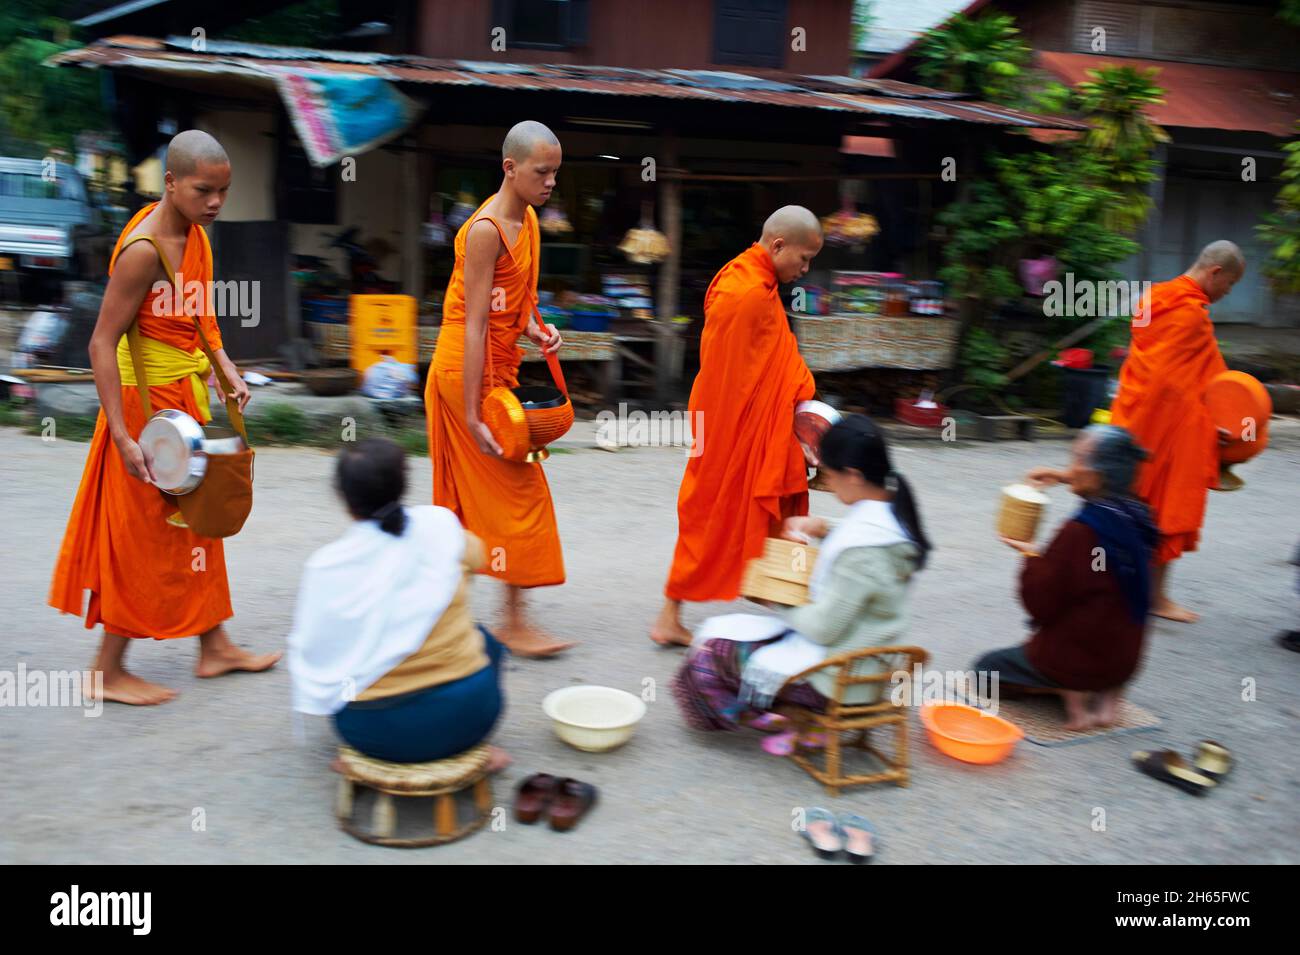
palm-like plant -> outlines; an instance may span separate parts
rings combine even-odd
[[[1158,70],[1108,66],[1088,71],[1089,79],[1078,84],[1075,90],[1077,106],[1090,127],[1080,145],[1096,158],[1103,172],[1102,184],[1118,195],[1106,212],[1106,224],[1122,232],[1132,232],[1144,221],[1152,204],[1146,186],[1156,178],[1156,165],[1152,155],[1156,145],[1169,140],[1165,131],[1146,116],[1146,108],[1163,103],[1163,89],[1154,82]]]
[[[1017,102],[1021,95],[1020,80],[1029,63],[1030,49],[1020,37],[1013,17],[997,14],[972,19],[958,13],[927,36],[918,49],[918,71],[926,82],[944,89],[976,96],[989,101],[1009,104]]]

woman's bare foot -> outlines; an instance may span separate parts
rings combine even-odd
[[[233,645],[221,625],[200,636],[200,655],[195,672],[200,678],[212,678],[236,671],[259,672],[269,669],[283,656],[281,652],[255,654]]]
[[[1151,611],[1152,615],[1176,622],[1187,623],[1193,623],[1199,621],[1200,615],[1167,599],[1154,603]]]
[[[158,705],[169,701],[177,697],[177,692],[166,687],[138,678],[122,668],[111,672],[103,671],[102,686],[88,688],[85,696],[92,701],[98,699],[107,702],[117,702],[129,705]]]
[[[1062,690],[1060,694],[1064,703],[1067,718],[1064,727],[1067,731],[1080,732],[1093,728],[1093,715],[1089,710],[1087,704],[1089,694],[1080,691]]]
[[[502,749],[493,745],[489,745],[489,759],[487,765],[487,770],[488,774],[495,774],[501,772],[512,763],[512,758]]]
[[[693,640],[693,634],[680,623],[680,603],[670,601],[665,604],[651,629],[650,638],[656,643],[662,646],[690,646]]]
[[[543,658],[550,657],[576,646],[575,642],[559,640],[541,629],[516,619],[516,621],[503,623],[495,631],[495,636],[510,649],[511,653],[526,658]]]
[[[1118,707],[1122,697],[1120,691],[1110,690],[1097,694],[1097,705],[1093,715],[1092,726],[1100,728],[1108,728],[1114,725],[1118,718]]]

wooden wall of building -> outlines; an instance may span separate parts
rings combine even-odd
[[[1277,18],[1275,3],[1154,2],[1141,0],[1002,0],[992,6],[1014,16],[1027,42],[1036,49],[1086,53],[1103,52],[1111,55],[1268,70],[1300,71],[1300,57],[1295,52],[1300,43],[1300,31]],[[1104,50],[1093,49],[1097,28],[1104,30]]]
[[[642,68],[737,69],[713,63],[715,3],[705,0],[599,0],[590,4],[589,41],[584,47],[565,50],[510,48],[505,52],[492,51],[493,3],[464,3],[445,0],[423,0],[419,10],[416,52],[429,57],[528,63],[567,63]],[[788,0],[784,71],[805,74],[843,74],[849,71],[852,0]],[[790,50],[790,31],[797,27],[805,28],[806,51],[797,53]]]

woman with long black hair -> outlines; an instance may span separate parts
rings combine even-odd
[[[821,472],[834,495],[851,510],[835,525],[817,516],[790,517],[783,526],[784,537],[821,544],[809,583],[811,602],[773,617],[739,614],[713,618],[700,625],[690,655],[674,679],[674,691],[689,724],[701,730],[785,729],[780,720],[765,713],[777,698],[819,710],[834,690],[834,673],[818,670],[807,682],[785,687],[787,678],[829,657],[862,648],[898,644],[906,631],[908,582],[925,563],[932,546],[923,529],[917,502],[906,479],[893,469],[883,432],[867,417],[850,414],[826,432],[820,447]],[[783,731],[764,742],[764,750],[786,756],[800,741]],[[856,704],[876,701],[879,685],[866,684],[848,688],[844,701]]]

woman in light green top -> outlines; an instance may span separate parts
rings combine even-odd
[[[821,470],[831,490],[851,510],[834,526],[816,516],[787,518],[782,533],[790,539],[822,542],[809,586],[811,602],[775,617],[739,614],[713,618],[700,625],[690,654],[674,680],[674,691],[689,724],[698,729],[781,728],[767,713],[776,699],[821,710],[834,687],[834,672],[818,671],[807,681],[783,688],[788,678],[829,657],[854,650],[902,643],[907,621],[906,607],[909,578],[923,566],[930,550],[910,487],[902,476],[893,471],[882,431],[868,418],[852,414],[827,431],[820,448]],[[879,690],[865,685],[850,688],[845,702],[869,702]],[[784,733],[764,743],[769,752],[786,753],[794,740]]]

